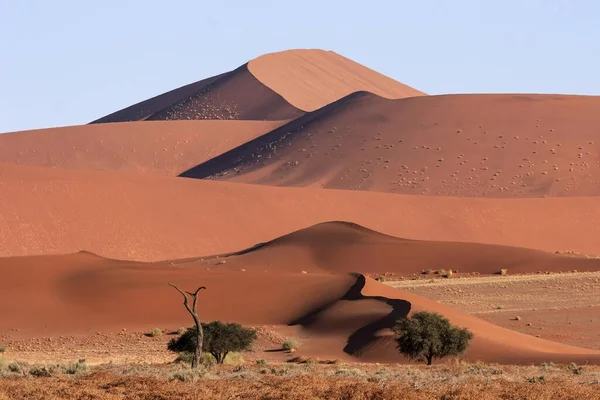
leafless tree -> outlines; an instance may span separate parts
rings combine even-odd
[[[168,285],[174,288],[181,293],[184,299],[184,305],[186,309],[190,314],[194,321],[196,329],[196,334],[197,344],[194,352],[194,356],[191,365],[192,368],[197,368],[199,364],[200,357],[203,346],[203,332],[201,323],[196,311],[198,294],[203,289],[207,289],[204,286],[200,287],[193,292],[185,292],[175,285],[171,283]],[[190,307],[189,302],[188,296],[192,298],[192,307]]]

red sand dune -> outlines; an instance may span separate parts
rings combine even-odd
[[[96,120],[92,123],[136,121],[145,120],[233,119],[250,120],[279,120],[296,118],[306,111],[312,111],[356,91],[363,90],[372,92],[385,97],[398,98],[423,95],[421,91],[416,90],[330,51],[314,50],[291,50],[261,56],[241,66],[235,70],[182,87],[136,104]]]
[[[253,139],[282,125],[285,121],[243,121],[206,120],[202,121],[163,121],[98,124],[83,126],[74,126],[0,134],[0,163],[57,167],[73,169],[87,169],[150,172],[174,176],[198,164]]]
[[[279,95],[260,82],[248,70],[246,63],[235,70],[182,87],[136,104],[96,120],[91,123],[120,122],[150,120],[200,120],[213,119],[270,120],[278,120],[291,119],[299,116],[304,113],[287,102]]]
[[[393,195],[384,193],[356,192],[302,188],[282,188],[217,182],[142,174],[67,170],[56,168],[13,166],[0,166],[0,255],[7,256],[66,253],[86,250],[113,258],[143,260],[173,259],[229,252],[248,247],[317,223],[334,220],[351,221],[387,234],[412,239],[473,242],[519,246],[554,252],[558,250],[574,250],[583,254],[600,255],[600,198],[488,199]]]
[[[340,55],[333,51],[313,50],[291,50],[263,55],[249,62],[248,67],[251,73],[261,82],[279,94],[294,106],[306,111],[313,111],[357,91],[368,91],[383,97],[396,99],[424,95],[424,93],[403,84]]]
[[[253,257],[246,263],[243,256],[237,256],[237,266],[229,263],[234,258],[216,259],[148,264],[110,260],[83,252],[69,255],[8,258],[0,259],[0,273],[7,278],[0,281],[0,299],[5,305],[0,323],[0,331],[18,327],[20,335],[51,335],[101,330],[146,329],[156,326],[179,326],[187,322],[189,318],[179,303],[179,294],[167,286],[168,282],[189,286],[193,283],[209,287],[202,295],[201,314],[204,320],[232,320],[246,324],[299,325],[308,336],[316,338],[310,350],[322,356],[339,356],[347,353],[368,361],[403,361],[392,346],[389,328],[397,318],[405,316],[411,311],[425,310],[439,312],[461,326],[471,329],[476,336],[473,345],[467,354],[468,359],[516,363],[550,361],[567,361],[600,363],[600,352],[550,342],[503,329],[429,300],[366,279],[361,275],[328,272],[323,269],[322,259],[304,259],[307,273],[297,272],[297,256],[292,247],[306,248],[308,242],[317,243],[322,239],[323,230],[345,242],[380,240],[383,236],[344,224],[326,224],[289,235],[282,239],[288,246],[284,248],[277,241],[249,252]],[[273,250],[277,252],[276,265],[270,264]],[[329,261],[340,254],[335,251],[331,251]],[[270,266],[270,270],[260,270],[259,265]],[[319,347],[324,337],[328,346]]]
[[[363,190],[410,194],[489,197],[600,196],[600,154],[599,149],[600,97],[545,95],[461,95],[427,96],[395,100],[384,99],[369,93],[356,93],[295,120],[271,132],[186,172],[183,176],[282,186],[320,186],[328,188]]]
[[[462,272],[477,272],[483,274],[495,274],[506,268],[512,273],[534,273],[539,271],[564,272],[572,270],[583,271],[600,271],[600,259],[577,258],[517,247],[460,242],[418,241],[397,238],[379,233],[351,223],[341,222],[328,222],[297,231],[242,252],[222,255],[227,261],[227,269],[242,267],[250,271],[268,271],[276,273],[283,259],[286,270],[315,272],[324,271],[339,273],[349,272],[376,273],[393,272],[404,276],[428,270],[436,270],[448,268]]]

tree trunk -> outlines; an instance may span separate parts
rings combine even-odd
[[[427,364],[428,366],[432,365],[433,356],[432,355],[428,355],[427,358]]]
[[[203,331],[202,326],[196,311],[197,303],[197,299],[198,293],[203,289],[207,289],[204,286],[200,287],[194,292],[185,292],[180,289],[176,285],[169,283],[170,287],[171,286],[181,293],[184,299],[184,305],[187,311],[189,312],[193,319],[196,327],[196,346],[194,350],[194,355],[191,364],[192,369],[198,368],[202,350],[203,346]],[[189,306],[188,295],[193,299],[192,307]]]

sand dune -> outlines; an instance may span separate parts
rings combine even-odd
[[[518,247],[459,242],[420,241],[402,239],[382,234],[351,223],[341,222],[328,222],[303,229],[257,246],[253,249],[227,255],[227,269],[242,267],[250,270],[278,272],[281,262],[285,259],[286,270],[315,272],[324,271],[339,273],[349,272],[376,273],[392,272],[406,276],[426,270],[452,269],[461,272],[477,272],[483,274],[495,274],[506,268],[512,273],[534,273],[539,271],[564,272],[572,270],[583,271],[600,271],[600,259],[577,258]],[[311,267],[317,270],[311,271]]]
[[[369,91],[385,97],[400,98],[423,95],[423,93],[365,67],[335,53],[318,50],[291,50],[261,56],[232,71],[196,82],[141,102],[96,120],[91,123],[119,122],[149,120],[235,119],[246,120],[277,120],[292,119],[302,115],[304,111],[313,111],[358,90]]]
[[[295,252],[287,253],[280,248],[278,264],[272,271],[261,271],[240,260],[237,266],[216,263],[212,260],[147,264],[109,260],[84,252],[69,255],[9,258],[0,259],[0,273],[7,278],[0,281],[0,298],[5,305],[0,323],[0,330],[18,328],[21,336],[42,334],[48,336],[99,330],[146,329],[155,326],[180,326],[190,319],[180,305],[179,295],[166,285],[170,282],[186,286],[206,285],[208,289],[202,293],[201,314],[205,320],[232,320],[247,324],[291,325],[301,327],[310,340],[315,339],[311,349],[322,356],[339,356],[349,354],[365,361],[403,361],[392,346],[389,329],[395,320],[417,310],[435,311],[447,316],[455,323],[472,330],[476,336],[473,345],[467,354],[468,359],[516,363],[550,361],[600,362],[600,352],[550,342],[503,329],[429,300],[385,286],[355,274],[328,273],[319,266],[306,263],[307,273],[295,272]],[[301,245],[314,233],[318,242],[322,227],[304,230],[301,237],[290,235],[283,240]],[[264,255],[264,263],[270,263],[269,246],[251,251],[255,258]],[[353,229],[354,234],[372,240],[371,234]],[[342,231],[349,228],[334,224],[328,227]],[[322,346],[322,338],[326,338],[327,346]]]
[[[205,120],[201,121],[163,121],[98,124],[35,130],[10,133],[0,135],[0,163],[82,169],[149,172],[175,176],[198,164],[255,138],[281,125],[285,121],[243,121]]]
[[[583,254],[600,255],[600,249],[597,238],[600,233],[600,198],[484,199],[394,195],[382,193],[341,191],[304,188],[282,188],[155,176],[144,174],[85,171],[19,166],[0,166],[0,254],[4,256],[68,253],[85,250],[113,258],[143,260],[173,259],[236,251],[321,222],[336,220],[351,221],[381,232],[409,239],[474,242],[518,246],[554,252],[558,250],[574,250]]]
[[[424,95],[424,93],[405,85],[342,56],[332,51],[314,50],[290,50],[263,55],[249,62],[248,67],[251,73],[264,84],[279,94],[294,106],[306,111],[313,111],[357,91],[368,91],[383,97],[396,99]]]
[[[396,100],[388,100],[365,92],[356,93],[296,120],[186,172],[183,176],[282,186],[319,186],[329,188],[378,191],[394,193],[454,196],[490,197],[600,196],[600,159],[598,134],[600,97],[544,95],[463,95],[427,96]]]
[[[150,120],[204,120],[208,119],[277,120],[291,119],[301,116],[304,112],[292,106],[279,95],[257,80],[248,70],[246,63],[235,70],[182,87],[136,104],[96,120],[91,123],[120,122]]]

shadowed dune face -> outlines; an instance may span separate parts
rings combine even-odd
[[[200,81],[174,90],[128,107],[92,122],[97,123],[154,120],[229,120],[233,119],[242,120],[282,120],[296,118],[304,113],[287,102],[279,95],[257,80],[248,70],[246,64],[233,71]]]
[[[261,56],[249,62],[248,67],[251,73],[260,81],[282,96],[291,104],[305,111],[313,111],[357,91],[368,91],[383,97],[395,99],[425,95],[424,93],[403,84],[331,51],[315,50],[290,50]]]
[[[399,362],[403,360],[394,348],[390,330],[396,319],[407,316],[410,311],[427,310],[441,313],[457,324],[474,331],[475,341],[466,358],[473,360],[492,360],[496,362],[533,362],[565,360],[596,363],[600,362],[600,352],[553,343],[500,328],[471,316],[423,298],[375,282],[359,274],[331,273],[323,270],[323,266],[308,261],[304,264],[308,272],[296,272],[296,254],[289,248],[278,256],[278,265],[271,271],[262,270],[240,257],[237,264],[230,263],[232,257],[221,259],[202,259],[148,264],[110,260],[84,252],[69,255],[7,258],[0,259],[0,273],[7,278],[0,281],[0,299],[5,305],[0,330],[19,327],[21,335],[60,334],[93,330],[149,329],[154,326],[179,326],[189,319],[180,303],[179,294],[166,285],[170,281],[187,289],[191,286],[206,286],[199,310],[203,320],[230,320],[246,324],[300,325],[307,336],[315,339],[310,350],[322,356],[352,355],[366,361],[384,361]],[[373,241],[388,237],[344,224],[325,224],[287,236],[281,240],[303,246],[311,234],[317,242],[324,228],[340,232],[341,241],[357,234]],[[261,265],[267,265],[271,247],[279,245],[276,241],[247,253],[263,259]]]
[[[394,193],[470,197],[490,197],[595,196],[600,194],[600,154],[598,149],[600,118],[597,110],[600,105],[600,97],[545,95],[463,95],[427,96],[396,100],[387,100],[368,93],[355,93],[324,108],[304,116],[265,135],[185,172],[182,176],[281,186],[318,186],[328,188],[377,191]]]
[[[200,161],[205,161],[257,137],[285,123],[285,121],[162,121],[98,124],[35,130],[10,133],[0,135],[0,163],[81,169],[148,172],[175,176],[195,165]]]
[[[600,249],[597,238],[600,233],[600,198],[494,199],[481,199],[393,195],[382,193],[294,188],[264,187],[142,174],[63,170],[59,169],[16,166],[0,166],[0,220],[2,224],[0,231],[0,254],[6,256],[69,253],[85,249],[108,257],[146,261],[192,257],[202,254],[227,253],[278,237],[313,224],[334,220],[350,221],[396,236],[414,239],[475,242],[528,247],[553,252],[560,250],[574,250],[582,254],[600,255]]]

